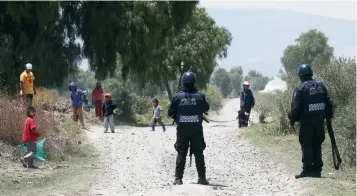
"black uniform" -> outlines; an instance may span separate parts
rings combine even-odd
[[[204,139],[202,123],[203,119],[203,113],[207,112],[210,108],[210,107],[205,98],[204,94],[198,92],[194,89],[189,89],[178,92],[174,97],[171,102],[170,106],[168,110],[168,115],[174,119],[177,125],[177,138],[176,142],[174,146],[177,152],[175,175],[175,180],[174,184],[182,184],[182,180],[185,167],[187,153],[190,145],[193,155],[194,153],[196,166],[199,178],[199,184],[208,184],[205,175],[206,171],[203,152],[206,146]]]
[[[325,85],[322,82],[314,80],[312,78],[301,83],[294,91],[291,105],[291,109],[289,113],[290,125],[293,126],[295,122],[300,121],[299,140],[302,151],[302,157],[303,169],[302,173],[296,176],[296,178],[310,176],[320,177],[323,165],[321,149],[321,146],[325,138],[324,123],[325,118],[331,119],[333,115],[332,107],[332,103]]]

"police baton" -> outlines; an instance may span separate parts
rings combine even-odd
[[[338,148],[336,142],[333,130],[332,125],[331,119],[327,119],[327,125],[328,133],[330,137],[332,149],[332,153],[333,159],[334,168],[338,171],[342,162]]]

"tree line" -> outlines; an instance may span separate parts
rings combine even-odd
[[[204,88],[208,82],[217,64],[216,59],[225,58],[232,39],[231,33],[225,28],[217,26],[205,9],[197,7],[198,1],[163,1],[157,2],[149,1],[107,2],[74,1],[70,2],[0,2],[0,72],[1,84],[10,90],[14,90],[18,80],[18,76],[23,70],[26,63],[31,62],[34,66],[33,71],[36,77],[36,85],[55,87],[60,87],[69,75],[78,71],[78,65],[84,57],[89,60],[89,68],[94,74],[95,79],[101,81],[109,77],[118,77],[118,72],[123,82],[131,82],[143,87],[149,84],[165,88],[170,98],[175,91],[181,74],[189,69],[197,73],[199,87]],[[82,44],[77,41],[82,40]]]
[[[223,68],[218,68],[213,74],[212,80],[211,82],[218,87],[221,91],[224,97],[227,97],[231,95],[233,97],[237,97],[242,89],[243,82],[246,81],[250,82],[251,88],[254,92],[255,91],[263,90],[268,82],[272,79],[270,78],[262,75],[262,74],[255,70],[250,70],[245,77],[243,74],[243,70],[241,66],[233,66],[227,73],[227,70]]]

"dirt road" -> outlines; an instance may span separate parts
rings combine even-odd
[[[92,127],[88,135],[90,140],[99,150],[101,154],[99,164],[99,170],[95,176],[87,193],[82,195],[89,195],[148,196],[173,196],[180,195],[184,196],[239,195],[251,196],[256,195],[280,195],[284,196],[293,195],[303,195],[301,185],[293,177],[286,174],[278,165],[271,162],[246,140],[240,137],[236,121],[225,123],[204,123],[204,130],[206,145],[205,156],[207,171],[207,177],[211,184],[210,186],[190,184],[197,181],[197,175],[194,160],[191,169],[187,162],[182,186],[173,186],[176,153],[174,147],[176,132],[175,127],[169,127],[164,134],[159,126],[155,132],[151,132],[149,127],[145,128],[129,127],[117,127],[115,134],[108,133],[104,134],[102,127]],[[234,99],[227,102],[220,115],[211,118],[217,120],[234,120],[239,106],[239,99]]]

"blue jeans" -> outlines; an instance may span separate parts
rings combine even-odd
[[[155,127],[158,122],[160,126],[161,125],[163,129],[164,132],[166,130],[165,126],[162,121],[161,118],[154,118],[152,121],[152,131],[155,131]]]
[[[104,116],[104,124],[105,130],[103,131],[107,132],[108,130],[108,125],[110,126],[111,132],[114,132],[115,127],[114,124],[114,119],[113,115],[107,115],[109,116]]]

